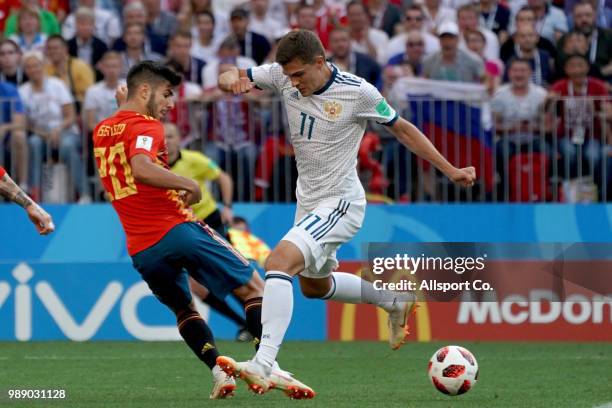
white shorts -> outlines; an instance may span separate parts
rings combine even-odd
[[[282,239],[293,243],[301,250],[305,261],[305,270],[300,275],[311,278],[324,278],[330,275],[337,267],[336,251],[340,245],[350,240],[362,226],[365,214],[366,200],[349,202],[341,199],[333,199],[322,203],[309,213],[298,204],[297,207],[294,226]]]

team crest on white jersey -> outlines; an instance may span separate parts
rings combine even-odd
[[[331,102],[327,101],[323,103],[323,108],[326,115],[330,120],[334,120],[336,119],[341,115],[343,108],[341,104],[337,102],[333,101]]]

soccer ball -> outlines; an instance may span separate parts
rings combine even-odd
[[[443,347],[435,352],[431,358],[428,365],[428,374],[432,383],[437,390],[445,394],[453,396],[463,394],[470,390],[476,383],[478,379],[478,364],[473,354],[468,350],[462,347],[453,345]]]

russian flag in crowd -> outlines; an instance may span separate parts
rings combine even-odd
[[[486,191],[492,191],[494,180],[494,174],[492,154],[493,142],[492,123],[490,109],[488,102],[489,96],[484,86],[477,84],[410,78],[402,78],[393,86],[392,95],[403,100],[403,106],[409,109],[409,113],[404,112],[412,123],[424,132],[443,155],[454,165],[458,167],[474,166],[479,179],[484,182]],[[426,169],[429,163],[424,163]]]

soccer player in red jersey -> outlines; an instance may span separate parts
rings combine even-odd
[[[35,202],[18,186],[16,184],[6,172],[4,168],[0,165],[0,195],[19,205],[24,208],[30,219],[41,235],[46,235],[54,231],[55,227],[52,220],[51,216]]]
[[[197,222],[188,206],[201,200],[201,192],[198,183],[190,179],[176,175],[168,170],[166,145],[161,119],[173,106],[173,90],[181,81],[181,77],[166,65],[150,61],[144,61],[132,67],[127,76],[127,99],[115,114],[99,123],[93,134],[93,148],[100,178],[110,200],[120,219],[126,234],[128,251],[136,268],[157,298],[176,314],[179,332],[190,348],[212,371],[214,384],[210,398],[217,399],[231,395],[235,388],[234,380],[226,375],[215,363],[218,355],[212,332],[194,307],[188,284],[188,275],[222,299],[231,291],[245,304],[247,327],[257,339],[261,336],[261,301],[263,282],[247,261],[220,236],[206,225]]]

